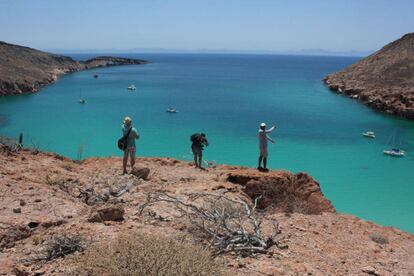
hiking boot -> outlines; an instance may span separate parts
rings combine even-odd
[[[263,171],[263,167],[259,166],[258,168],[257,166],[258,171]]]

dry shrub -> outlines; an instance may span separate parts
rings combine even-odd
[[[291,214],[295,213],[299,213],[309,215],[321,214],[323,211],[318,205],[312,204],[304,200],[298,198],[294,196],[287,196],[287,202],[285,210],[285,215],[289,217],[290,217]]]
[[[154,193],[147,193],[147,200],[139,208],[139,212],[140,216],[146,208],[161,203],[167,203],[180,213],[180,217],[185,217],[191,226],[189,230],[193,234],[213,246],[216,254],[233,253],[239,254],[245,256],[268,253],[268,249],[279,242],[279,238],[280,230],[277,223],[273,220],[273,226],[274,230],[271,236],[263,236],[262,231],[261,222],[256,213],[257,199],[253,202],[252,206],[242,199],[232,199],[219,194],[205,193],[194,193],[189,195],[187,199],[181,199],[164,192],[158,192]]]
[[[64,187],[65,185],[65,180],[63,178],[51,176],[52,175],[47,174],[45,180],[46,184],[51,185],[49,186],[53,186]]]
[[[32,239],[33,245],[37,245],[41,244],[43,240],[42,239],[40,236],[33,236]]]
[[[379,244],[388,244],[389,242],[388,238],[377,232],[370,234],[370,236],[371,240]]]
[[[75,258],[73,268],[68,275],[127,275],[131,276],[140,275],[155,275],[159,276],[168,275],[223,275],[217,264],[213,259],[209,251],[203,248],[198,246],[182,244],[168,238],[158,236],[135,233],[136,234],[124,235],[108,242],[103,242],[93,245],[81,255]]]
[[[50,243],[47,246],[43,259],[50,261],[59,258],[64,257],[78,251],[82,251],[84,248],[84,242],[80,236],[76,235],[64,235],[62,236],[54,237]]]
[[[75,167],[74,163],[72,163],[66,162],[62,164],[61,167],[68,171],[72,172],[75,168]]]

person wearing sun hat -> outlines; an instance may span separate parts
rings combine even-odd
[[[258,170],[261,171],[267,172],[268,171],[267,167],[268,147],[268,141],[275,143],[275,141],[266,134],[273,132],[276,127],[274,124],[270,129],[266,130],[266,124],[261,122],[258,134],[259,140],[259,148],[260,154],[258,162]],[[263,168],[261,165],[263,159]]]
[[[139,139],[139,135],[136,129],[132,127],[132,120],[129,116],[125,117],[123,122],[122,129],[123,136],[127,137],[127,146],[125,150],[124,149],[123,166],[123,174],[127,174],[127,170],[128,156],[130,157],[130,161],[131,169],[132,170],[135,164],[136,143],[135,142],[136,139]]]

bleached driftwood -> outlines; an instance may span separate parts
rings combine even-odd
[[[128,192],[140,182],[141,181],[132,181],[132,180],[128,182],[125,187],[116,192],[111,192],[111,195],[115,197],[119,197]]]
[[[263,237],[260,220],[256,217],[256,204],[258,199],[255,200],[252,207],[245,201],[241,199],[231,199],[222,195],[204,193],[190,194],[186,200],[181,199],[163,192],[149,193],[148,192],[146,202],[139,207],[140,216],[146,207],[163,202],[170,204],[182,215],[186,217],[201,236],[210,241],[210,243],[216,250],[217,254],[232,252],[243,255],[251,255],[257,253],[267,253],[269,248],[278,242],[276,237],[280,232],[277,223],[273,222],[274,234],[268,237]]]

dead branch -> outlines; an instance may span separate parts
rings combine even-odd
[[[280,234],[277,223],[273,223],[274,229],[273,235],[268,237],[263,237],[260,220],[257,218],[255,210],[258,198],[255,200],[253,206],[241,199],[231,199],[222,195],[203,193],[189,194],[187,201],[163,192],[147,193],[146,201],[140,206],[138,214],[141,215],[145,208],[163,202],[173,206],[180,214],[188,219],[198,234],[211,244],[216,250],[217,254],[232,252],[243,255],[250,255],[258,253],[266,253],[270,247],[277,243],[276,235]]]

